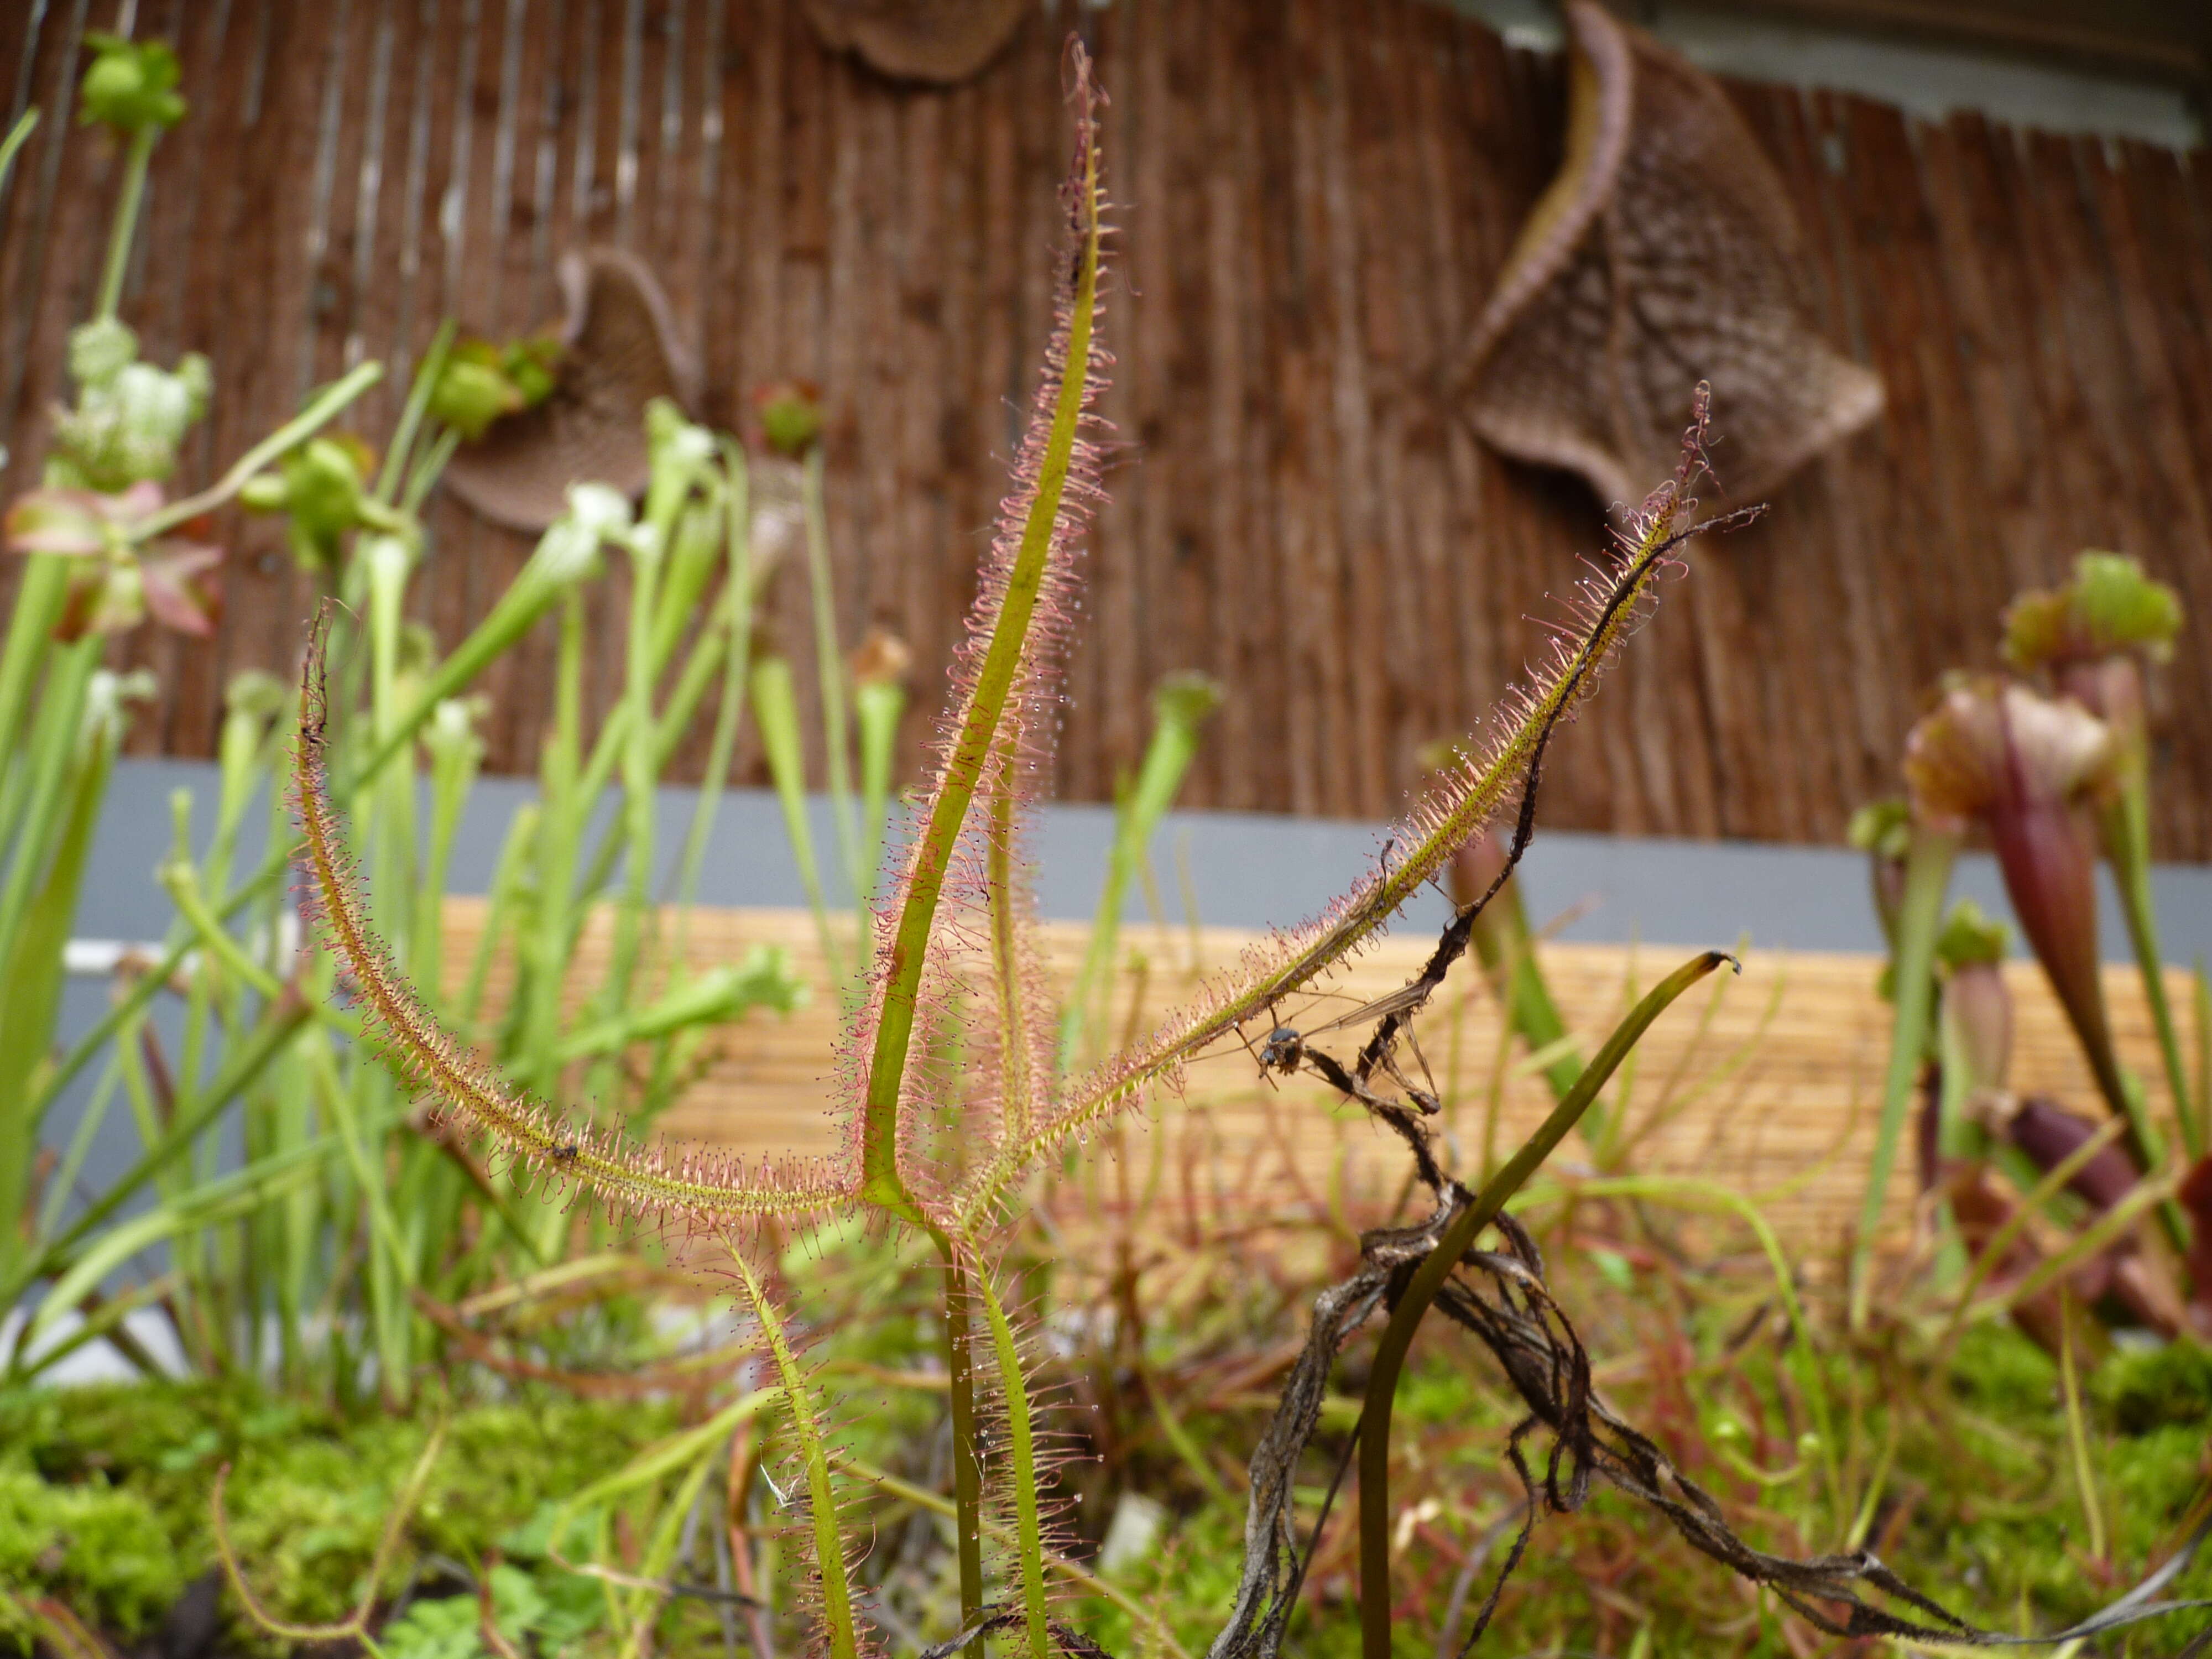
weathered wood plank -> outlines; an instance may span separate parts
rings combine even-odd
[[[911,766],[927,735],[1044,338],[1064,131],[1059,31],[1041,16],[972,84],[941,92],[897,86],[823,51],[787,0],[141,1],[139,27],[175,29],[195,116],[157,155],[147,231],[125,307],[157,358],[202,349],[217,362],[217,406],[184,469],[203,478],[354,356],[387,356],[396,376],[359,414],[372,434],[391,418],[401,374],[444,314],[505,334],[546,319],[562,251],[614,240],[646,255],[703,349],[709,419],[740,422],[752,386],[795,374],[823,385],[841,640],[885,625],[915,647],[917,696],[901,745]],[[1091,586],[1069,671],[1059,788],[1099,799],[1143,750],[1150,688],[1170,669],[1204,668],[1230,690],[1188,797],[1222,806],[1381,816],[1402,800],[1422,742],[1473,732],[1603,532],[1597,504],[1573,481],[1502,462],[1471,438],[1449,397],[1458,353],[1522,221],[1557,164],[1564,89],[1558,60],[1508,50],[1480,25],[1405,0],[1359,17],[1337,6],[1133,3],[1076,15],[1100,58],[1121,263],[1109,291],[1113,493],[1085,557]],[[2212,602],[2211,252],[2202,156],[2031,137],[1966,116],[1927,128],[1863,100],[1741,86],[1732,93],[1798,199],[1820,325],[1888,380],[1887,419],[1778,490],[1765,526],[1692,556],[1694,568],[1549,771],[1547,822],[1640,832],[1829,839],[1863,797],[1887,786],[1920,693],[1943,666],[1993,661],[1997,606],[2090,544],[2130,546],[2203,610]],[[116,0],[51,0],[22,39],[0,41],[0,94],[50,109],[0,208],[0,426],[21,489],[97,269],[115,160],[68,118],[82,29],[112,21]],[[313,592],[270,525],[224,515],[231,611],[213,651],[143,635],[116,653],[158,669],[168,698],[132,738],[139,751],[205,752],[232,673],[289,663]],[[2212,656],[2185,653],[2161,709],[2160,852],[2212,859]],[[528,544],[441,504],[413,606],[450,643],[486,610]],[[487,678],[494,766],[533,764],[554,655],[546,628]],[[591,596],[592,708],[616,692],[620,570]],[[777,623],[814,706],[804,573],[776,580]]]

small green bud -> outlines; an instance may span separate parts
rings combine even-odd
[[[557,384],[557,370],[564,350],[557,337],[543,333],[509,343],[503,355],[501,369],[520,396],[524,407],[536,407],[550,397]]]
[[[1867,803],[1853,812],[1846,830],[1846,840],[1852,848],[1887,858],[1903,859],[1908,852],[1911,832],[1911,810],[1908,803],[1902,799],[1893,798]]]
[[[391,515],[377,513],[367,492],[367,481],[377,464],[375,453],[359,437],[340,432],[312,438],[283,457],[275,489],[265,474],[252,481],[241,495],[253,509],[289,513],[288,538],[296,562],[306,571],[335,568],[344,534],[368,522],[381,523]]]
[[[2063,587],[2023,592],[2005,611],[2002,651],[2008,663],[2024,672],[2130,651],[2155,664],[2170,660],[2183,620],[2183,610],[2175,589],[2147,576],[2136,558],[2093,549],[2078,556],[2073,580]]]
[[[1972,899],[1963,898],[1954,903],[1935,946],[1938,958],[1950,968],[2001,963],[2008,954],[2010,930],[2005,923],[1990,916]]]
[[[764,386],[754,393],[760,436],[769,449],[792,459],[801,459],[818,441],[825,422],[818,388],[810,382],[794,380]]]
[[[540,334],[503,344],[470,336],[454,342],[432,392],[428,410],[434,418],[450,426],[469,442],[477,441],[497,420],[542,404],[555,391],[562,346],[556,337]]]
[[[478,341],[458,343],[434,386],[429,403],[430,413],[471,442],[481,438],[494,422],[526,406],[524,396],[495,362],[486,361],[484,354],[490,349]]]
[[[1164,675],[1153,690],[1154,717],[1164,725],[1170,722],[1194,727],[1208,718],[1219,707],[1224,694],[1220,683],[1202,673],[1193,671],[1178,671]]]
[[[167,131],[183,119],[188,106],[175,88],[180,79],[180,68],[174,52],[165,42],[151,41],[140,45],[109,33],[88,32],[84,38],[95,54],[81,82],[82,124],[104,124],[123,137],[132,137],[148,130]]]
[[[212,368],[208,358],[200,353],[187,353],[179,359],[172,377],[183,389],[189,402],[191,421],[197,421],[204,415],[211,399],[213,387]]]
[[[2115,553],[2090,550],[2078,556],[2074,586],[2075,607],[2082,626],[2093,639],[2112,649],[2138,648],[2153,662],[2169,660],[2183,622],[2183,609],[2175,588],[2146,576],[2136,559]]]
[[[435,633],[426,623],[410,618],[402,627],[397,653],[397,672],[402,678],[417,682],[427,679],[435,668],[441,658]],[[379,544],[389,541],[399,545],[402,557],[411,559],[413,554],[400,538],[380,538]]]
[[[265,721],[276,718],[289,708],[293,694],[289,686],[272,674],[260,669],[246,669],[233,677],[225,692],[226,708],[234,713],[249,714]]]

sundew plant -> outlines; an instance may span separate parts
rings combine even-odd
[[[1031,1658],[1098,1650],[1053,1616],[1054,1489],[1021,1295],[1003,1260],[1011,1223],[1035,1190],[1115,1115],[1175,1085],[1187,1061],[1259,1029],[1270,1069],[1314,1073],[1402,1136],[1436,1208],[1424,1223],[1368,1236],[1360,1276],[1321,1297],[1309,1342],[1255,1460],[1243,1582],[1212,1655],[1274,1654],[1297,1602],[1301,1568],[1291,1477],[1312,1435],[1323,1381],[1339,1349],[1373,1315],[1388,1315],[1360,1432],[1363,1640],[1369,1659],[1389,1654],[1389,1404],[1408,1344],[1430,1305],[1476,1331],[1556,1443],[1527,1513],[1577,1504],[1594,1474],[1657,1506],[1686,1537],[1832,1632],[1972,1639],[1973,1633],[1861,1552],[1791,1563],[1750,1551],[1656,1447],[1595,1403],[1582,1347],[1546,1291],[1533,1247],[1501,1206],[1575,1123],[1636,1040],[1675,996],[1728,959],[1705,952],[1664,981],[1629,1015],[1540,1130],[1476,1193],[1443,1170],[1425,1123],[1437,1104],[1403,1042],[1408,1024],[1467,947],[1486,893],[1460,908],[1422,975],[1336,1029],[1365,1028],[1357,1057],[1340,1060],[1290,1029],[1296,1001],[1389,921],[1478,830],[1510,817],[1514,859],[1528,840],[1545,748],[1644,615],[1694,526],[1689,489],[1702,462],[1702,420],[1686,441],[1683,467],[1630,516],[1613,556],[1582,586],[1547,660],[1499,709],[1486,742],[1445,769],[1391,837],[1386,857],[1315,920],[1260,945],[1145,1038],[1085,1068],[1066,1067],[1039,945],[1024,831],[1048,784],[1061,671],[1077,611],[1079,542],[1100,493],[1098,396],[1111,361],[1100,339],[1103,202],[1096,88],[1080,47],[1069,50],[1075,142],[1054,332],[921,791],[878,900],[872,951],[839,1054],[835,1102],[843,1143],[830,1160],[756,1164],[703,1149],[646,1144],[506,1078],[440,1023],[382,943],[325,775],[320,630],[306,657],[295,775],[306,878],[325,941],[345,966],[393,1067],[417,1095],[483,1130],[504,1156],[548,1182],[720,1252],[772,1363],[771,1404],[783,1419],[825,1651],[849,1659],[874,1644],[860,1615],[854,1562],[871,1540],[824,1389],[806,1364],[804,1276],[784,1301],[771,1291],[775,1225],[837,1212],[927,1240],[942,1265],[940,1334],[950,1401],[961,1630],[932,1656],[1009,1641]],[[1857,1599],[1862,1583],[1907,1600],[1924,1623],[1911,1625]],[[1474,1248],[1494,1222],[1501,1248]]]

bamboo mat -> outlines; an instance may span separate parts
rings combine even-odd
[[[1866,955],[1765,951],[1745,950],[1741,976],[1720,974],[1687,994],[1653,1027],[1637,1052],[1620,1135],[1637,1173],[1694,1177],[1760,1200],[1778,1235],[1818,1273],[1859,1213],[1878,1112],[1889,1009],[1874,993],[1880,961]],[[1159,1099],[1099,1144],[1179,1204],[1367,1207],[1395,1193],[1407,1169],[1403,1148],[1308,1077],[1269,1083],[1242,1047],[1230,1046],[1190,1066],[1182,1094]],[[811,918],[799,910],[699,908],[691,915],[689,951],[695,964],[738,961],[757,944],[783,949],[813,992],[807,1005],[787,1017],[756,1010],[717,1035],[700,1079],[659,1126],[674,1139],[709,1140],[751,1155],[835,1150],[836,1009]],[[1549,1111],[1550,1096],[1517,1045],[1500,1058],[1498,1010],[1476,975],[1459,967],[1416,1031],[1443,1097],[1456,1170],[1479,1168],[1496,1097],[1494,1143],[1502,1157]],[[1140,1031],[1193,992],[1200,975],[1228,967],[1255,936],[1234,929],[1128,929],[1114,999],[1117,1031]],[[1591,1053],[1623,1011],[1632,985],[1644,989],[1691,952],[1674,947],[1547,944],[1541,961],[1571,1030]],[[2100,1115],[2094,1083],[2039,968],[2026,960],[2007,967],[2017,1007],[2013,1087]],[[1329,996],[1285,1004],[1285,1020],[1312,1025],[1412,978],[1434,941],[1411,934],[1377,944],[1328,985]],[[2108,967],[2106,988],[2122,1053],[2164,1119],[2171,1110],[2138,978],[2131,969]],[[456,973],[472,954],[485,915],[482,899],[449,899],[447,961]],[[1089,934],[1086,924],[1046,924],[1049,969],[1058,988],[1069,983]],[[601,977],[611,932],[605,911],[586,927],[575,963],[579,996]],[[1915,1182],[1909,1142],[1890,1184],[1887,1231],[1905,1225]],[[2171,990],[2187,1045],[2195,1042],[2186,975],[2174,973]],[[511,981],[511,964],[495,961],[489,987],[495,1005]],[[1560,1160],[1588,1155],[1571,1140]]]

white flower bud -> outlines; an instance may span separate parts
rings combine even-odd
[[[693,471],[711,463],[716,456],[716,441],[708,429],[686,420],[676,405],[665,399],[656,399],[647,407],[646,422],[652,465],[657,477],[671,467]]]
[[[434,746],[459,744],[466,741],[472,732],[473,726],[471,709],[465,699],[445,698],[436,703],[426,732],[426,740]]]
[[[621,492],[602,483],[572,483],[568,489],[568,516],[599,539],[614,539],[628,531],[634,519],[629,501]]]
[[[636,524],[621,541],[635,562],[643,564],[655,563],[664,552],[663,539],[657,526],[648,521]]]
[[[357,548],[358,556],[363,561],[372,587],[385,582],[403,583],[412,562],[413,551],[404,538],[387,533],[376,533],[362,538]]]
[[[87,745],[119,738],[125,721],[128,704],[153,701],[159,687],[150,669],[142,667],[123,674],[105,668],[95,671],[87,683],[81,736]]]
[[[592,571],[603,541],[624,538],[631,529],[632,516],[629,501],[614,489],[601,483],[571,483],[568,491],[568,511],[547,529],[539,542],[526,571],[537,579],[563,586],[583,578]]]
[[[104,383],[137,360],[137,341],[134,331],[118,319],[111,317],[84,324],[70,331],[68,343],[69,373],[80,386],[90,386]]]

